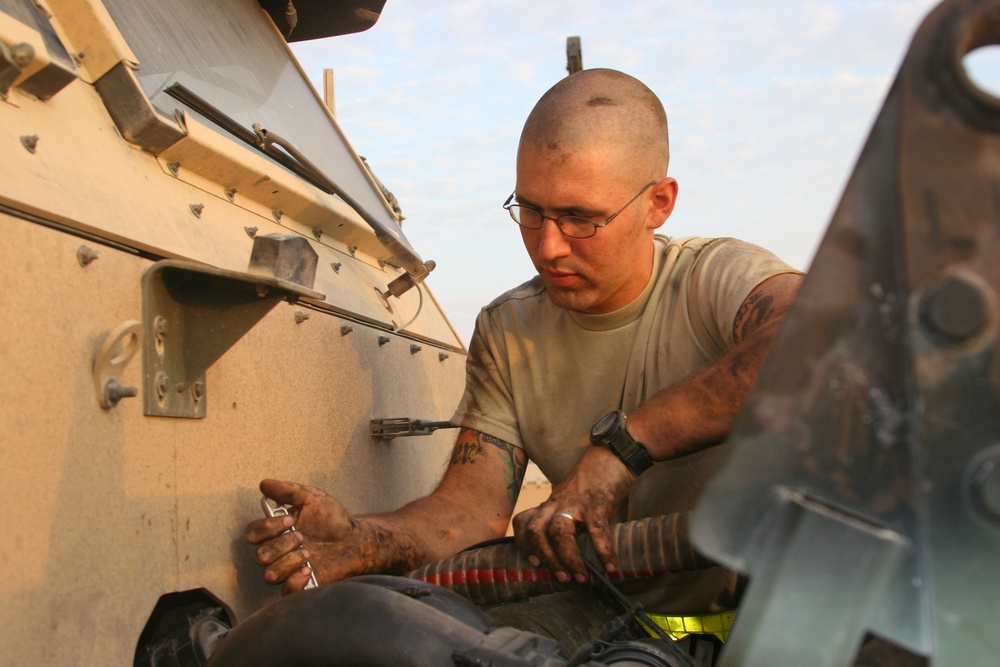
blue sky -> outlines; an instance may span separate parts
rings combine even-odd
[[[618,68],[641,79],[660,96],[667,110],[671,132],[671,174],[681,183],[678,205],[663,231],[669,235],[735,236],[767,247],[798,268],[807,269],[869,130],[918,24],[936,3],[931,0],[835,1],[718,0],[629,2],[597,0],[458,0],[449,2],[388,0],[378,24],[362,34],[296,44],[293,48],[314,85],[322,90],[322,68],[334,68],[337,119],[350,141],[402,204],[405,232],[421,255],[438,263],[428,282],[462,339],[468,342],[478,310],[499,294],[534,275],[515,225],[500,206],[513,189],[515,149],[523,120],[539,96],[566,73],[565,41],[569,35],[582,38],[584,66]]]

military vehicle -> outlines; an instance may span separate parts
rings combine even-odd
[[[0,380],[3,487],[12,503],[3,520],[0,665],[150,664],[152,654],[178,652],[163,644],[159,623],[181,610],[211,608],[207,628],[230,624],[278,595],[264,583],[240,534],[242,524],[262,514],[257,484],[262,476],[294,479],[334,490],[358,511],[388,510],[431,490],[455,436],[430,425],[449,418],[463,388],[465,348],[424,281],[433,265],[408,244],[390,196],[368,170],[295,60],[286,41],[361,31],[376,23],[384,1],[234,0],[147,2],[124,0],[0,0],[0,225],[9,250],[2,268]]]

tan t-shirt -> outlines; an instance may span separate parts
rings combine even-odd
[[[550,300],[539,276],[493,300],[478,316],[468,358],[466,391],[451,422],[494,436],[522,448],[555,485],[564,478],[590,444],[590,428],[602,414],[613,409],[629,411],[662,388],[674,384],[735,346],[733,324],[737,311],[754,287],[773,275],[796,271],[766,250],[738,240],[691,238],[677,240],[656,236],[653,275],[641,295],[625,307],[608,314],[587,315],[558,308]],[[639,477],[618,519],[634,519],[691,510],[721,448],[717,447],[659,464]],[[736,575],[719,568],[637,582],[622,587],[650,612],[676,614],[702,614],[734,607]]]

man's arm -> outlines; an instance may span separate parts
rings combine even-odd
[[[797,293],[803,277],[799,274],[779,274],[764,281],[753,290],[740,307],[733,324],[733,334],[737,344],[729,352],[679,383],[660,391],[627,415],[627,430],[631,436],[645,445],[651,457],[657,461],[668,460],[723,442],[728,435],[758,375],[774,336]]]
[[[293,505],[295,532],[284,533],[292,524],[292,517],[257,519],[248,524],[245,534],[247,541],[258,546],[255,553],[256,561],[265,568],[264,579],[271,583],[285,582],[282,592],[286,594],[304,588],[310,573],[305,563],[310,561],[320,582],[324,583],[355,575],[375,572],[400,574],[451,555],[473,544],[503,535],[517,498],[527,461],[523,450],[478,431],[462,429],[441,482],[430,495],[416,500],[394,512],[354,517],[337,501],[317,488],[269,479],[261,482],[261,492],[277,501]]]
[[[722,357],[678,383],[659,391],[627,415],[627,430],[632,437],[645,444],[650,455],[656,461],[672,459],[722,442],[728,434],[758,374],[771,342],[801,283],[803,276],[796,274],[779,274],[764,281],[754,289],[741,306],[733,323],[736,345]],[[586,582],[587,576],[574,536],[579,527],[585,527],[592,539],[596,552],[608,571],[614,571],[617,564],[611,545],[609,522],[613,511],[628,494],[636,478],[608,448],[592,446],[541,506],[522,513],[514,518],[515,537],[521,550],[535,562],[544,562],[564,582],[572,576]],[[570,514],[576,521],[571,521],[559,513]]]

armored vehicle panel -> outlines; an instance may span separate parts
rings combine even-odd
[[[390,509],[430,490],[440,475],[454,436],[447,430],[407,439],[373,439],[372,420],[400,417],[447,421],[462,391],[465,349],[423,280],[434,266],[411,247],[386,194],[339,128],[288,49],[285,32],[255,0],[132,2],[121,0],[0,0],[0,156],[0,233],[5,242],[0,337],[3,481],[10,503],[4,525],[0,664],[127,664],[148,651],[139,638],[161,595],[206,589],[241,618],[274,598],[242,537],[242,525],[260,515],[258,480],[268,476],[298,480],[328,489],[356,513]],[[327,3],[327,12],[359,9],[347,3]]]

